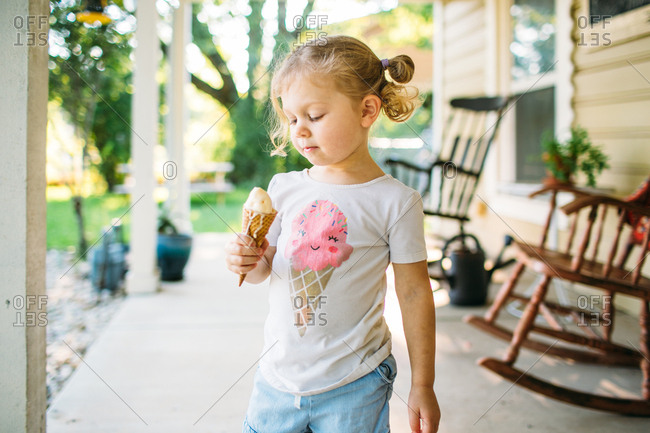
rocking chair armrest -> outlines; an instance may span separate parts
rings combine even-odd
[[[394,165],[398,166],[402,166],[408,169],[430,175],[433,169],[438,166],[443,167],[448,164],[452,164],[454,172],[467,175],[478,177],[480,173],[477,171],[471,170],[467,170],[461,167],[459,167],[452,161],[441,160],[437,160],[430,165],[425,167],[423,166],[419,166],[413,163],[397,159],[389,158],[384,162],[390,166]]]
[[[539,195],[551,192],[568,192],[573,194],[577,197],[588,195],[592,195],[594,193],[591,191],[586,189],[582,189],[574,186],[558,184],[559,185],[545,185],[541,188],[529,194],[528,198],[533,198]]]
[[[568,215],[577,212],[583,208],[601,204],[610,205],[624,211],[628,211],[640,216],[650,217],[650,207],[637,205],[637,204],[621,200],[614,197],[603,195],[584,195],[561,207],[561,210]]]
[[[437,166],[445,167],[445,166],[449,165],[453,166],[453,172],[463,174],[470,176],[477,177],[480,175],[480,171],[474,170],[468,170],[462,167],[459,167],[454,161],[442,160],[437,160],[432,164],[432,169]]]
[[[397,166],[402,166],[408,169],[428,174],[432,171],[433,165],[430,165],[426,167],[416,165],[416,164],[403,160],[392,158],[388,158],[384,163],[390,166],[394,165]]]

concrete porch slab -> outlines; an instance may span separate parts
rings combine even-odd
[[[185,281],[178,283],[164,283],[162,292],[151,295],[129,296],[107,328],[90,349],[82,364],[48,409],[47,428],[48,433],[169,432],[239,432],[246,410],[257,360],[261,353],[263,324],[267,312],[266,287],[246,285],[237,289],[237,277],[226,270],[222,250],[230,234],[199,234],[196,238]],[[474,364],[480,356],[501,356],[507,345],[461,322],[466,313],[482,314],[484,308],[460,308],[447,305],[438,307],[438,344],[436,389],[443,413],[440,433],[488,432],[519,433],[526,431],[550,432],[587,431],[591,433],[619,431],[623,428],[628,432],[648,432],[650,420],[625,417],[578,408],[553,401],[513,386]],[[560,381],[586,386],[596,383],[607,389],[623,388],[638,392],[641,374],[636,370],[587,367],[577,369],[550,357],[539,358],[539,354],[525,351],[518,365],[525,369],[534,364],[533,373],[552,374]],[[394,433],[410,432],[407,421],[407,406],[410,378],[407,352],[394,290],[390,287],[386,308],[386,316],[394,337],[394,351],[399,371],[391,404],[391,428]],[[617,322],[617,333],[629,333],[631,342],[638,342],[638,326],[633,318]],[[445,293],[436,294],[437,302],[444,303]]]

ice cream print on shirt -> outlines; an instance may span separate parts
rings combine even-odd
[[[285,257],[290,260],[290,295],[295,319],[294,323],[298,330],[300,337],[304,336],[308,326],[313,325],[318,321],[322,324],[326,324],[326,319],[315,314],[325,301],[323,293],[334,271],[338,267],[350,257],[353,247],[346,243],[347,235],[347,219],[335,204],[325,200],[316,200],[309,204],[293,219],[291,235],[286,246]]]

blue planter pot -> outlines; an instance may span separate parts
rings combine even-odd
[[[192,240],[191,236],[182,234],[158,234],[157,249],[157,260],[161,273],[161,280],[166,281],[178,281],[183,279],[183,270],[188,261],[191,252]]]

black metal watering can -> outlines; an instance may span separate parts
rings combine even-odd
[[[442,266],[442,272],[449,284],[450,303],[454,305],[467,306],[485,305],[489,284],[494,270],[511,264],[513,260],[502,263],[502,255],[506,247],[512,243],[512,237],[506,235],[504,245],[493,267],[489,270],[485,270],[485,253],[476,236],[466,233],[461,233],[447,240],[442,250],[443,259],[450,258],[451,266],[448,270]],[[466,242],[467,237],[474,241],[474,248],[469,248]],[[460,245],[450,251],[452,244],[460,242]]]
[[[477,238],[472,234],[461,233],[449,239],[445,244],[443,248],[443,259],[449,258],[452,266],[445,270],[445,266],[442,267],[443,274],[449,284],[450,303],[456,305],[484,305],[487,295],[487,274],[485,268],[485,254]],[[465,241],[468,237],[474,241],[474,248],[470,249]],[[449,251],[451,246],[460,240],[460,246]]]

